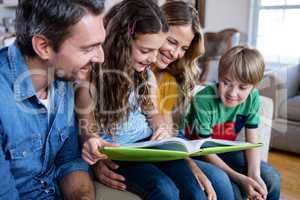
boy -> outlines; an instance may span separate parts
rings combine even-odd
[[[261,54],[256,50],[241,46],[237,46],[227,51],[222,57],[219,64],[219,84],[208,86],[196,94],[192,102],[190,110],[184,120],[184,133],[186,138],[191,139],[195,139],[211,137],[217,139],[235,140],[243,127],[245,127],[246,142],[258,143],[258,134],[257,130],[259,122],[259,116],[258,112],[260,107],[258,91],[256,87],[263,77],[265,65]],[[260,161],[259,150],[255,149],[251,149],[244,152],[236,152],[220,154],[219,156],[215,155],[206,156],[205,159],[219,167],[226,172],[231,180],[237,200],[245,196],[250,199],[279,199],[280,193],[280,177],[276,170],[266,163]]]

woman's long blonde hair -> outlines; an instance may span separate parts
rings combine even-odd
[[[168,66],[166,70],[175,77],[180,87],[180,97],[178,103],[187,102],[183,104],[186,104],[189,100],[190,94],[192,90],[198,81],[198,77],[200,72],[197,63],[198,58],[204,54],[204,39],[202,29],[199,21],[198,12],[190,5],[182,1],[171,1],[166,3],[162,6],[162,10],[165,17],[169,26],[182,26],[191,25],[194,37],[190,45],[183,58],[175,61]]]

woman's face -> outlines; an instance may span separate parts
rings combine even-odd
[[[177,25],[179,26],[170,26],[170,30],[169,32],[166,40],[162,47],[159,49],[159,53],[157,58],[156,65],[159,69],[164,69],[171,63],[178,59],[182,58],[185,54],[189,47],[194,37],[194,33],[190,24],[185,26]]]
[[[133,65],[134,69],[138,72],[142,72],[143,71],[149,66],[153,63],[155,63],[157,58],[158,53],[158,49],[162,46],[166,39],[167,35],[167,33],[159,32],[160,33],[150,34],[142,34],[140,35],[132,42],[131,49]]]

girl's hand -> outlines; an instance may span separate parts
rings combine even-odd
[[[170,130],[169,130],[165,128],[159,127],[153,134],[150,140],[159,140],[169,138],[173,136],[173,135]]]
[[[104,147],[105,146],[109,146],[114,147],[118,146],[118,145],[106,142],[97,135],[92,135],[87,137],[86,137],[82,147],[82,158],[90,165],[91,165],[95,164],[98,160],[102,160],[107,159],[107,155],[100,153],[100,149]]]
[[[188,158],[187,161],[198,183],[201,188],[207,195],[208,200],[217,200],[217,197],[214,189],[211,183],[204,173],[202,171],[197,165],[191,158]]]

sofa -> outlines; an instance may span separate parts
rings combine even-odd
[[[261,122],[259,126],[260,140],[264,145],[261,149],[261,156],[262,160],[267,161],[269,148],[271,129],[272,125],[273,107],[273,100],[267,97],[262,96],[260,97],[261,103],[261,107],[260,112]],[[141,200],[141,198],[134,194],[127,191],[123,191],[112,189],[98,182],[95,182],[97,200],[115,200],[119,199],[126,200]],[[241,140],[244,138],[244,134],[242,133],[241,132],[239,139]]]
[[[272,148],[291,152],[300,154],[300,93],[299,89],[300,85],[300,65],[290,65],[288,66],[283,66],[275,67],[269,66],[265,77],[260,85],[260,92],[261,94],[270,98],[274,101],[274,105],[273,124],[271,132],[271,138],[270,145]]]

